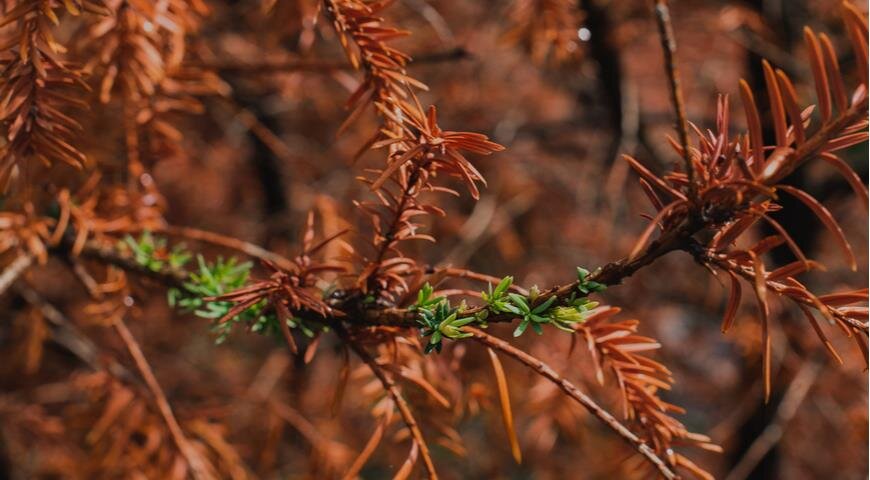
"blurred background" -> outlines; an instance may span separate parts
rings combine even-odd
[[[473,161],[488,181],[480,199],[441,197],[447,216],[429,221],[438,244],[408,244],[405,253],[433,266],[453,265],[496,276],[513,275],[518,285],[547,287],[572,280],[577,264],[591,269],[626,255],[645,226],[650,206],[621,155],[630,153],[655,172],[666,172],[680,159],[666,141],[674,120],[650,1],[482,0],[397,0],[387,11],[387,22],[413,32],[395,45],[415,58],[408,71],[429,86],[420,101],[438,106],[439,122],[444,129],[483,132],[508,149]],[[166,201],[167,221],[232,235],[289,255],[296,251],[308,210],[317,213],[319,232],[368,228],[351,201],[370,195],[355,178],[364,167],[384,161],[380,152],[369,152],[354,164],[353,157],[378,126],[370,111],[339,136],[347,99],[362,77],[348,65],[335,34],[312,0],[281,0],[268,12],[260,1],[209,1],[210,10],[187,39],[184,65],[218,74],[201,93],[192,88],[202,111],[182,108],[164,118],[178,133],[154,139],[145,161]],[[769,405],[763,402],[757,313],[752,298],[745,299],[734,328],[725,336],[718,329],[728,294],[726,284],[677,251],[601,295],[607,303],[623,308],[622,317],[641,319],[640,331],[663,344],[655,357],[673,371],[677,386],[662,396],[688,411],[680,418],[690,430],[710,435],[726,453],[689,452],[689,457],[721,479],[866,479],[868,468],[868,386],[864,360],[852,341],[831,336],[847,365],[835,366],[798,310],[774,301],[773,394]],[[343,363],[334,336],[325,336],[312,363],[290,357],[281,341],[237,331],[224,345],[215,345],[206,320],[171,312],[161,286],[137,280],[132,294],[136,304],[127,319],[185,428],[214,434],[226,441],[228,472],[262,478],[331,478],[361,450],[375,426],[370,410],[376,395],[369,376],[354,363],[345,397],[336,410],[330,404]],[[477,349],[454,344],[433,362],[463,362],[454,393],[463,407],[423,417],[423,429],[434,434],[448,417],[462,438],[433,442],[433,456],[444,478],[646,478],[629,449],[587,413],[518,365],[505,361],[525,462],[514,465],[503,430],[487,357]],[[717,93],[736,95],[738,79],[744,78],[763,96],[762,56],[790,74],[804,103],[813,98],[812,80],[802,38],[804,24],[832,36],[846,73],[855,69],[835,0],[706,1],[673,0],[671,10],[689,119],[701,128],[713,126]],[[81,384],[98,381],[35,326],[43,315],[14,293],[0,299],[0,390],[9,402],[39,407],[64,432],[50,448],[25,427],[0,427],[0,478],[85,478],[82,465],[107,446],[93,439],[92,423],[105,414],[95,399],[62,390],[71,377]],[[808,254],[829,268],[803,277],[812,291],[822,293],[867,286],[867,213],[840,175],[816,161],[788,179],[821,200],[840,222],[858,255],[859,271],[851,272],[838,255],[833,239],[801,204],[789,205],[776,216]],[[95,315],[86,295],[60,260],[50,260],[48,267],[31,273],[28,282],[111,357],[129,365],[123,346]],[[569,376],[618,415],[621,409],[615,389],[598,387],[584,351],[569,353],[570,337],[549,331],[542,337],[527,335],[518,343]],[[123,175],[123,136],[116,128],[118,106],[99,106],[94,92],[94,107],[83,117],[85,150],[109,178]],[[405,441],[388,435],[360,476],[383,479],[397,469],[407,454]],[[843,155],[867,183],[868,149],[864,143]],[[228,252],[188,242],[188,246],[212,256]],[[108,478],[121,474],[93,466],[89,474]],[[742,127],[743,115],[733,101],[734,128]],[[509,327],[492,327],[493,333],[508,336]]]

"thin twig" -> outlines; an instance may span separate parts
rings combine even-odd
[[[771,177],[767,178],[765,183],[769,186],[777,184],[804,163],[820,154],[831,139],[841,134],[849,127],[862,120],[867,118],[868,104],[870,100],[866,94],[861,101],[852,105],[835,119],[821,126],[821,128],[803,143],[795,149],[794,153],[788,157],[786,163],[780,168]]]
[[[70,255],[64,259],[69,263],[75,275],[92,299],[99,301],[104,299],[104,293],[101,291],[100,286],[96,279],[92,276],[83,263],[77,258]]]
[[[224,103],[228,109],[230,109],[240,123],[252,134],[273,154],[280,160],[292,165],[298,165],[303,164],[313,169],[318,172],[323,172],[323,165],[316,162],[307,156],[303,155],[296,155],[291,147],[276,133],[259,118],[257,114],[250,109],[243,106],[233,99],[222,96],[213,97]]]
[[[298,71],[326,73],[345,70],[354,70],[354,66],[345,61],[337,61],[310,59],[292,59],[283,61],[235,62],[208,62],[185,65],[191,67],[202,68],[224,72],[250,74],[279,73]],[[473,56],[463,47],[456,47],[448,50],[421,55],[409,62],[410,65],[432,64],[457,61],[467,59]]]
[[[127,184],[129,192],[133,192],[138,189],[139,183],[144,172],[144,167],[141,160],[139,136],[139,125],[135,118],[135,114],[133,107],[125,98],[123,105],[123,123],[126,153],[126,166]]]
[[[377,254],[371,262],[371,264],[376,266],[366,279],[367,291],[371,294],[375,294],[378,288],[377,279],[383,267],[383,262],[387,254],[396,243],[395,235],[402,225],[402,219],[406,209],[415,196],[414,189],[417,188],[421,178],[421,172],[424,168],[424,164],[420,162],[414,162],[408,174],[408,182],[406,187],[402,191],[402,195],[396,206],[394,215],[380,242],[377,246]]]
[[[664,478],[670,479],[678,478],[665,461],[656,454],[653,449],[634,433],[617,420],[614,416],[600,406],[592,399],[542,361],[498,338],[472,327],[464,327],[464,331],[472,334],[474,339],[485,346],[498,350],[522,363],[552,382],[569,396],[585,407],[588,411],[598,418],[625,440],[658,470]]]
[[[0,273],[0,295],[2,295],[18,278],[33,262],[33,257],[28,254],[21,254],[6,267],[2,273]]]
[[[749,448],[728,475],[725,480],[742,480],[748,477],[757,465],[765,456],[783,437],[785,429],[795,415],[822,370],[822,365],[818,360],[812,359],[805,362],[793,379],[777,409],[773,420],[752,443]]]
[[[657,0],[654,8],[664,56],[665,69],[667,74],[677,121],[677,128],[688,181],[689,199],[694,202],[697,198],[697,186],[695,182],[695,174],[689,146],[689,135],[687,119],[679,74],[675,59],[677,47],[670,16],[667,0]]]
[[[437,480],[438,476],[431,458],[427,444],[406,400],[402,396],[401,391],[394,381],[365,349],[352,339],[348,332],[339,327],[335,330],[345,343],[348,344],[379,380],[396,405],[403,420],[410,432],[414,440],[418,445],[430,480]]]
[[[494,196],[487,196],[478,201],[474,209],[459,230],[458,242],[444,257],[442,264],[449,265],[466,265],[471,257],[492,238],[497,237],[503,230],[511,225],[513,219],[529,211],[534,206],[536,194],[523,192],[500,204]]]
[[[753,268],[740,266],[732,260],[718,256],[705,256],[703,260],[725,271],[732,272],[740,276],[750,283],[754,282],[756,278],[756,273]],[[789,286],[783,283],[776,281],[765,280],[766,287],[778,295],[785,297],[793,301],[794,303],[815,309],[823,313],[818,303],[813,302],[810,298],[788,295]],[[844,314],[837,307],[827,307],[828,312],[842,322],[849,325],[852,329],[865,335],[870,334],[870,325],[858,319],[851,318]]]
[[[182,237],[186,239],[208,243],[214,245],[232,249],[254,258],[272,263],[284,269],[289,270],[295,269],[293,262],[280,254],[275,253],[257,245],[229,236],[214,232],[187,227],[168,225],[159,228],[154,232]]]
[[[269,398],[264,400],[269,409],[278,417],[289,424],[309,442],[314,450],[326,460],[338,468],[345,466],[351,457],[350,451],[346,446],[323,435],[320,430],[300,413],[289,405],[274,398]]]
[[[199,454],[190,443],[184,434],[161,387],[158,382],[138,343],[121,318],[120,317],[112,324],[124,343],[147,387],[153,396],[158,409],[177,447],[189,465],[193,474],[196,479],[210,479],[215,477],[209,471]]]
[[[52,341],[64,348],[93,370],[98,371],[108,370],[113,376],[128,381],[136,380],[126,368],[110,356],[102,355],[95,343],[79,330],[77,326],[52,304],[42,297],[40,293],[24,282],[20,282],[12,287],[27,303],[38,309],[50,325]],[[105,369],[103,363],[107,363]]]
[[[183,287],[189,277],[189,273],[184,270],[165,266],[159,269],[151,269],[138,263],[133,256],[125,253],[116,248],[93,241],[87,241],[81,252],[82,257],[119,267],[126,271],[136,273],[153,279],[170,287]]]

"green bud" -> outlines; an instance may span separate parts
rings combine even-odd
[[[573,323],[582,322],[584,318],[583,314],[575,308],[571,307],[557,306],[550,311],[551,318],[556,321],[562,323]]]

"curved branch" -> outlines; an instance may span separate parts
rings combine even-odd
[[[187,227],[168,225],[156,229],[154,233],[164,233],[168,235],[183,237],[190,240],[203,242],[235,250],[253,258],[269,262],[288,270],[293,270],[295,267],[292,261],[284,256],[271,251],[252,243],[248,242],[229,236],[214,232]]]
[[[464,327],[464,331],[472,334],[474,339],[485,346],[498,350],[522,363],[553,383],[570,397],[582,405],[591,413],[598,418],[627,442],[658,470],[665,479],[674,479],[678,478],[665,461],[656,454],[650,446],[634,433],[617,420],[614,416],[600,406],[592,399],[542,361],[498,338],[472,327]]]
[[[394,381],[365,349],[355,341],[344,328],[336,327],[336,332],[343,341],[348,344],[379,380],[396,405],[403,420],[420,450],[430,480],[437,480],[438,476],[424,437],[406,401],[403,397],[399,388]]]
[[[215,478],[213,474],[198,452],[184,434],[162,389],[135,338],[120,317],[113,324],[113,325],[126,347],[142,377],[146,385],[152,394],[161,416],[170,432],[174,442],[190,467],[194,477],[198,480]]]

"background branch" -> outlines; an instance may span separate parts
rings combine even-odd
[[[777,409],[773,420],[753,442],[742,458],[738,462],[728,475],[725,480],[742,480],[748,477],[758,464],[765,456],[782,438],[788,425],[797,412],[824,367],[817,359],[811,359],[804,362],[800,369],[793,379]]]
[[[0,295],[2,295],[9,287],[13,285],[18,278],[33,264],[33,257],[29,254],[21,254],[9,263],[0,275]]]

